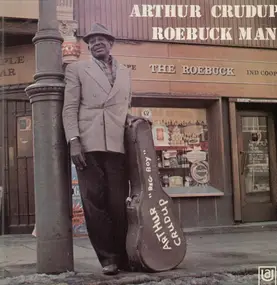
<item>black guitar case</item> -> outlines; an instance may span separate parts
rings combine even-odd
[[[186,240],[179,223],[173,213],[173,202],[163,189],[159,177],[156,156],[152,134],[151,124],[144,118],[131,122],[132,117],[128,115],[125,133],[125,145],[128,163],[128,167],[130,183],[130,194],[127,201],[128,230],[126,244],[126,248],[129,259],[130,265],[133,271],[139,271],[158,272],[170,270],[178,266],[184,258],[186,253]]]

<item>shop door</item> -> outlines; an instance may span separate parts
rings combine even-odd
[[[34,181],[33,160],[32,126],[31,107],[30,102],[25,101],[8,101],[6,107],[6,134],[5,136],[7,159],[6,163],[7,167],[6,175],[5,176],[7,188],[6,215],[6,232],[9,234],[16,234],[31,233],[33,229],[35,221]]]
[[[240,112],[238,115],[238,147],[240,159],[240,180],[242,215],[242,222],[256,222],[276,220],[276,215],[277,211],[276,206],[276,148],[274,126],[274,121],[272,115],[266,112]]]

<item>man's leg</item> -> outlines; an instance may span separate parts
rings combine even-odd
[[[113,234],[116,245],[115,244],[118,255],[118,263],[119,267],[123,267],[128,260],[126,250],[126,238],[128,226],[127,222],[126,207],[126,199],[128,195],[128,191],[129,187],[127,174],[126,171],[126,160],[125,155],[118,153],[106,153],[105,166],[106,175],[107,179],[108,195],[108,208],[109,214],[112,220],[113,228]]]
[[[104,174],[103,167],[104,153],[92,152],[90,153],[85,153],[87,166],[83,171],[77,170],[79,184],[82,201],[88,234],[92,245],[97,255],[100,262],[103,267],[116,263],[116,255],[113,234],[112,224],[107,211],[107,200],[105,192],[106,188],[104,183],[106,178]]]

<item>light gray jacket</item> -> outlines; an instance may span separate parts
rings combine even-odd
[[[66,138],[68,142],[75,136],[79,136],[85,152],[96,151],[110,151],[114,152],[125,153],[124,144],[124,129],[126,118],[131,100],[131,81],[130,70],[118,63],[115,82],[112,88],[107,77],[99,66],[93,59],[89,61],[80,61],[69,64],[66,69],[65,76],[66,84],[65,88],[63,114],[63,121]]]

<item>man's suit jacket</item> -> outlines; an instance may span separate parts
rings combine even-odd
[[[99,66],[93,59],[89,61],[81,61],[69,64],[66,69],[65,76],[66,84],[65,88],[63,114],[63,122],[67,141],[76,136],[79,136],[85,152],[96,151],[110,151],[124,153],[124,133],[125,123],[129,105],[131,100],[131,85],[130,70],[122,65],[118,64],[115,81],[113,87],[110,84],[107,77]]]

